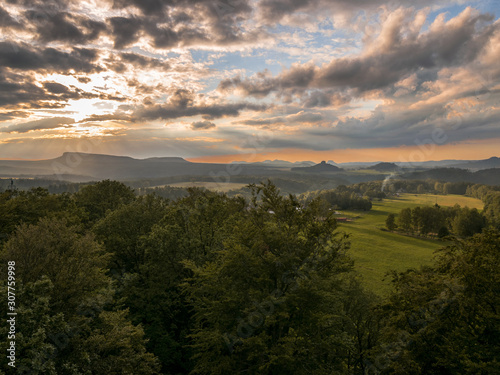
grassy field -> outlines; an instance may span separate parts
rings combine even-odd
[[[421,265],[432,264],[435,251],[447,244],[442,241],[411,237],[385,231],[385,221],[389,213],[398,214],[403,208],[430,205],[437,203],[442,206],[452,206],[457,203],[461,206],[482,209],[483,203],[477,199],[455,195],[425,195],[403,194],[400,197],[373,202],[373,209],[367,212],[359,211],[343,211],[341,216],[354,217],[359,217],[351,222],[341,223],[340,230],[350,234],[351,248],[350,253],[355,262],[355,268],[362,274],[367,288],[380,295],[385,295],[390,289],[390,279],[382,281],[389,270],[403,271],[409,268],[417,268]]]

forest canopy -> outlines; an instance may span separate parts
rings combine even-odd
[[[18,322],[16,340],[19,373],[42,374],[226,374],[241,373],[264,374],[441,374],[445,373],[492,374],[499,365],[499,291],[500,285],[497,192],[476,186],[466,189],[469,194],[481,195],[486,204],[480,227],[464,232],[441,249],[434,265],[392,274],[393,291],[386,299],[366,292],[349,254],[349,237],[339,228],[331,207],[341,197],[370,201],[354,191],[360,187],[346,187],[302,199],[281,193],[271,182],[249,185],[250,199],[189,187],[186,195],[171,201],[153,194],[136,195],[132,189],[119,182],[107,180],[81,188],[77,193],[51,194],[40,188],[27,191],[6,191],[0,194],[1,263],[15,262]],[[469,229],[467,218],[476,212],[433,207],[428,214],[452,215],[452,230]],[[410,210],[407,230],[423,231],[414,210]],[[2,267],[1,295],[7,295],[6,267]],[[406,228],[402,212],[391,224]],[[7,337],[8,325],[0,325],[0,336]],[[0,313],[5,317],[8,305],[1,303]],[[2,340],[0,350],[7,353],[8,343]],[[9,367],[3,359],[1,370],[8,373]]]

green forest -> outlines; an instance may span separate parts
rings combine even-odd
[[[297,195],[284,193],[270,181],[252,184],[238,192],[222,193],[200,188],[173,188],[170,199],[159,189],[138,192],[120,182],[107,180],[81,186],[74,192],[53,193],[43,187],[26,190],[6,190],[0,193],[0,257],[1,261],[0,348],[2,354],[0,374],[100,375],[115,374],[259,374],[270,375],[293,374],[498,374],[500,366],[500,192],[498,187],[457,183],[442,184],[426,181],[396,181],[383,192],[382,181],[345,186]],[[431,264],[389,274],[391,291],[383,296],[367,289],[350,253],[351,236],[339,225],[335,210],[370,211],[373,202],[402,191],[417,193],[461,194],[483,200],[485,209],[434,206],[408,207],[384,219],[388,230],[405,235],[439,238],[442,244]],[[15,339],[6,339],[12,332],[7,320],[10,306],[16,309]],[[11,341],[15,343],[15,369],[8,363]],[[10,289],[15,290],[15,305],[7,304]]]

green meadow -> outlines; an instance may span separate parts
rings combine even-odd
[[[366,287],[379,295],[386,295],[390,289],[390,277],[386,277],[387,273],[392,270],[403,271],[409,268],[417,268],[423,265],[428,265],[432,264],[435,251],[443,247],[447,243],[437,240],[412,237],[385,231],[385,221],[389,213],[397,214],[404,208],[408,207],[413,208],[419,206],[433,205],[437,202],[440,206],[451,206],[458,204],[463,207],[482,209],[484,203],[477,199],[457,195],[401,194],[400,197],[389,198],[382,201],[374,201],[372,210],[367,212],[359,211],[342,211],[340,217],[349,217],[354,218],[352,222],[340,223],[339,229],[349,234],[351,245],[350,254],[355,262],[355,267],[362,276]]]

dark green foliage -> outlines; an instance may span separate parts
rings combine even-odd
[[[0,253],[1,263],[15,262],[15,281],[17,318],[16,337],[18,368],[21,374],[29,370],[36,374],[101,374],[120,373],[155,374],[158,367],[156,359],[145,350],[144,334],[142,328],[133,326],[126,316],[126,311],[113,310],[113,293],[110,280],[105,274],[109,256],[93,238],[92,234],[80,234],[80,228],[67,225],[67,221],[53,218],[44,218],[36,225],[23,224],[17,228]],[[6,295],[6,274],[2,266],[0,290]],[[7,317],[6,304],[1,304],[0,313]],[[6,337],[7,327],[3,324],[0,329],[1,336]],[[7,341],[1,340],[0,348],[5,353]]]
[[[327,203],[330,207],[343,210],[348,209],[360,209],[366,211],[372,209],[372,203],[367,199],[361,197],[356,193],[345,192],[327,191],[319,194],[318,197]]]
[[[386,318],[385,337],[378,349],[371,359],[373,368],[383,374],[496,374],[500,364],[500,268],[500,236],[498,232],[486,231],[486,232],[447,248],[443,251],[436,266],[394,274],[395,291],[387,304],[383,305],[380,312]]]
[[[167,203],[164,199],[149,195],[138,198],[130,204],[123,205],[114,210],[109,212],[106,216],[95,224],[93,230],[99,240],[103,242],[107,251],[113,255],[110,266],[111,271],[124,272],[136,272],[143,263],[145,250],[140,241],[151,232],[152,227],[160,221],[167,212]]]
[[[314,200],[306,209],[300,209],[300,203],[293,197],[282,197],[273,185],[253,186],[254,197],[248,213],[239,219],[232,235],[224,241],[224,245],[215,258],[202,265],[187,262],[194,275],[184,287],[192,300],[196,322],[193,335],[196,364],[193,373],[220,374],[246,372],[264,374],[319,374],[344,373],[356,367],[348,362],[348,358],[358,359],[363,350],[354,350],[344,323],[347,318],[343,307],[348,288],[345,276],[352,264],[345,255],[346,243],[342,236],[335,233],[336,223],[333,217],[320,218],[318,214],[319,202]]]
[[[75,224],[80,222],[84,212],[76,206],[70,195],[66,194],[59,195],[49,194],[47,190],[42,188],[34,188],[27,191],[6,191],[0,194],[0,243],[6,240],[14,230],[16,226],[22,223],[31,224],[36,224],[41,217],[52,217],[65,218]]]
[[[426,236],[430,235],[442,238],[452,233],[460,237],[469,237],[476,233],[480,233],[486,224],[486,219],[477,209],[461,208],[457,205],[453,207],[440,207],[438,204],[431,207],[415,207],[414,209],[406,208],[401,211],[398,217],[399,228],[403,231],[407,233],[411,232]]]
[[[234,374],[493,374],[499,365],[499,233],[485,228],[486,224],[498,225],[500,201],[496,188],[477,185],[467,187],[467,193],[485,200],[485,217],[475,209],[436,206],[402,210],[398,216],[388,215],[387,229],[443,238],[450,234],[467,238],[444,250],[436,266],[394,274],[394,293],[382,303],[364,291],[347,255],[347,237],[338,231],[331,207],[369,209],[371,199],[385,198],[381,181],[339,187],[332,191],[316,191],[298,198],[286,195],[270,182],[246,187],[247,200],[202,189],[182,189],[182,196],[171,202],[154,194],[136,197],[130,188],[114,180],[83,187],[79,193],[54,195],[44,189],[0,193],[0,227],[4,235],[0,255],[0,262],[16,261],[18,330],[17,344],[18,370],[29,369],[35,374]],[[410,189],[454,194],[462,186],[428,181],[389,181],[386,192]],[[1,268],[0,294],[6,295],[5,268]],[[6,317],[6,303],[0,304],[0,314]],[[7,327],[1,324],[0,335],[6,337]],[[0,342],[0,350],[6,353],[6,340]],[[287,188],[300,190],[304,181]]]
[[[166,186],[161,187],[147,188],[141,188],[137,189],[139,195],[151,195],[153,194],[160,197],[171,200],[176,200],[184,197],[189,194],[186,188]]]
[[[408,232],[411,230],[413,221],[412,216],[412,210],[409,208],[404,208],[400,213],[398,217],[398,225],[403,231]]]
[[[439,229],[438,234],[438,238],[442,239],[450,235],[450,233],[447,227],[445,226],[443,226]]]
[[[483,211],[485,216],[490,223],[500,229],[500,192],[496,192],[491,192],[487,194],[484,198],[485,206]]]
[[[75,200],[78,206],[83,208],[88,214],[90,222],[94,222],[104,217],[108,210],[114,210],[122,205],[131,203],[135,197],[133,190],[122,183],[116,181],[104,180],[93,185],[89,185],[82,188],[74,195]]]
[[[389,214],[386,220],[386,225],[387,229],[391,231],[395,229],[397,227],[395,219],[395,215],[393,214]]]
[[[143,237],[139,248],[144,251],[144,259],[133,275],[129,275],[124,281],[124,287],[121,293],[135,323],[142,323],[149,341],[148,347],[161,361],[164,373],[187,373],[192,367],[190,342],[188,335],[192,325],[192,314],[185,296],[179,286],[191,273],[182,262],[188,260],[200,265],[214,256],[222,247],[223,241],[233,233],[236,222],[235,216],[240,215],[244,212],[244,201],[201,189],[189,189],[189,195],[175,202],[166,210],[163,218],[154,225],[148,235]]]
[[[36,225],[21,224],[4,247],[2,254],[2,260],[16,261],[17,277],[24,283],[30,283],[35,282],[45,276],[52,282],[51,304],[53,311],[62,312],[70,312],[75,310],[85,296],[92,295],[109,284],[104,272],[109,257],[90,234],[84,235],[79,234],[77,227],[68,226],[65,220],[44,218]]]
[[[461,209],[453,219],[452,224],[452,229],[455,234],[461,237],[467,237],[471,236],[476,233],[480,233],[486,223],[485,218],[475,208],[471,209],[466,207]]]

